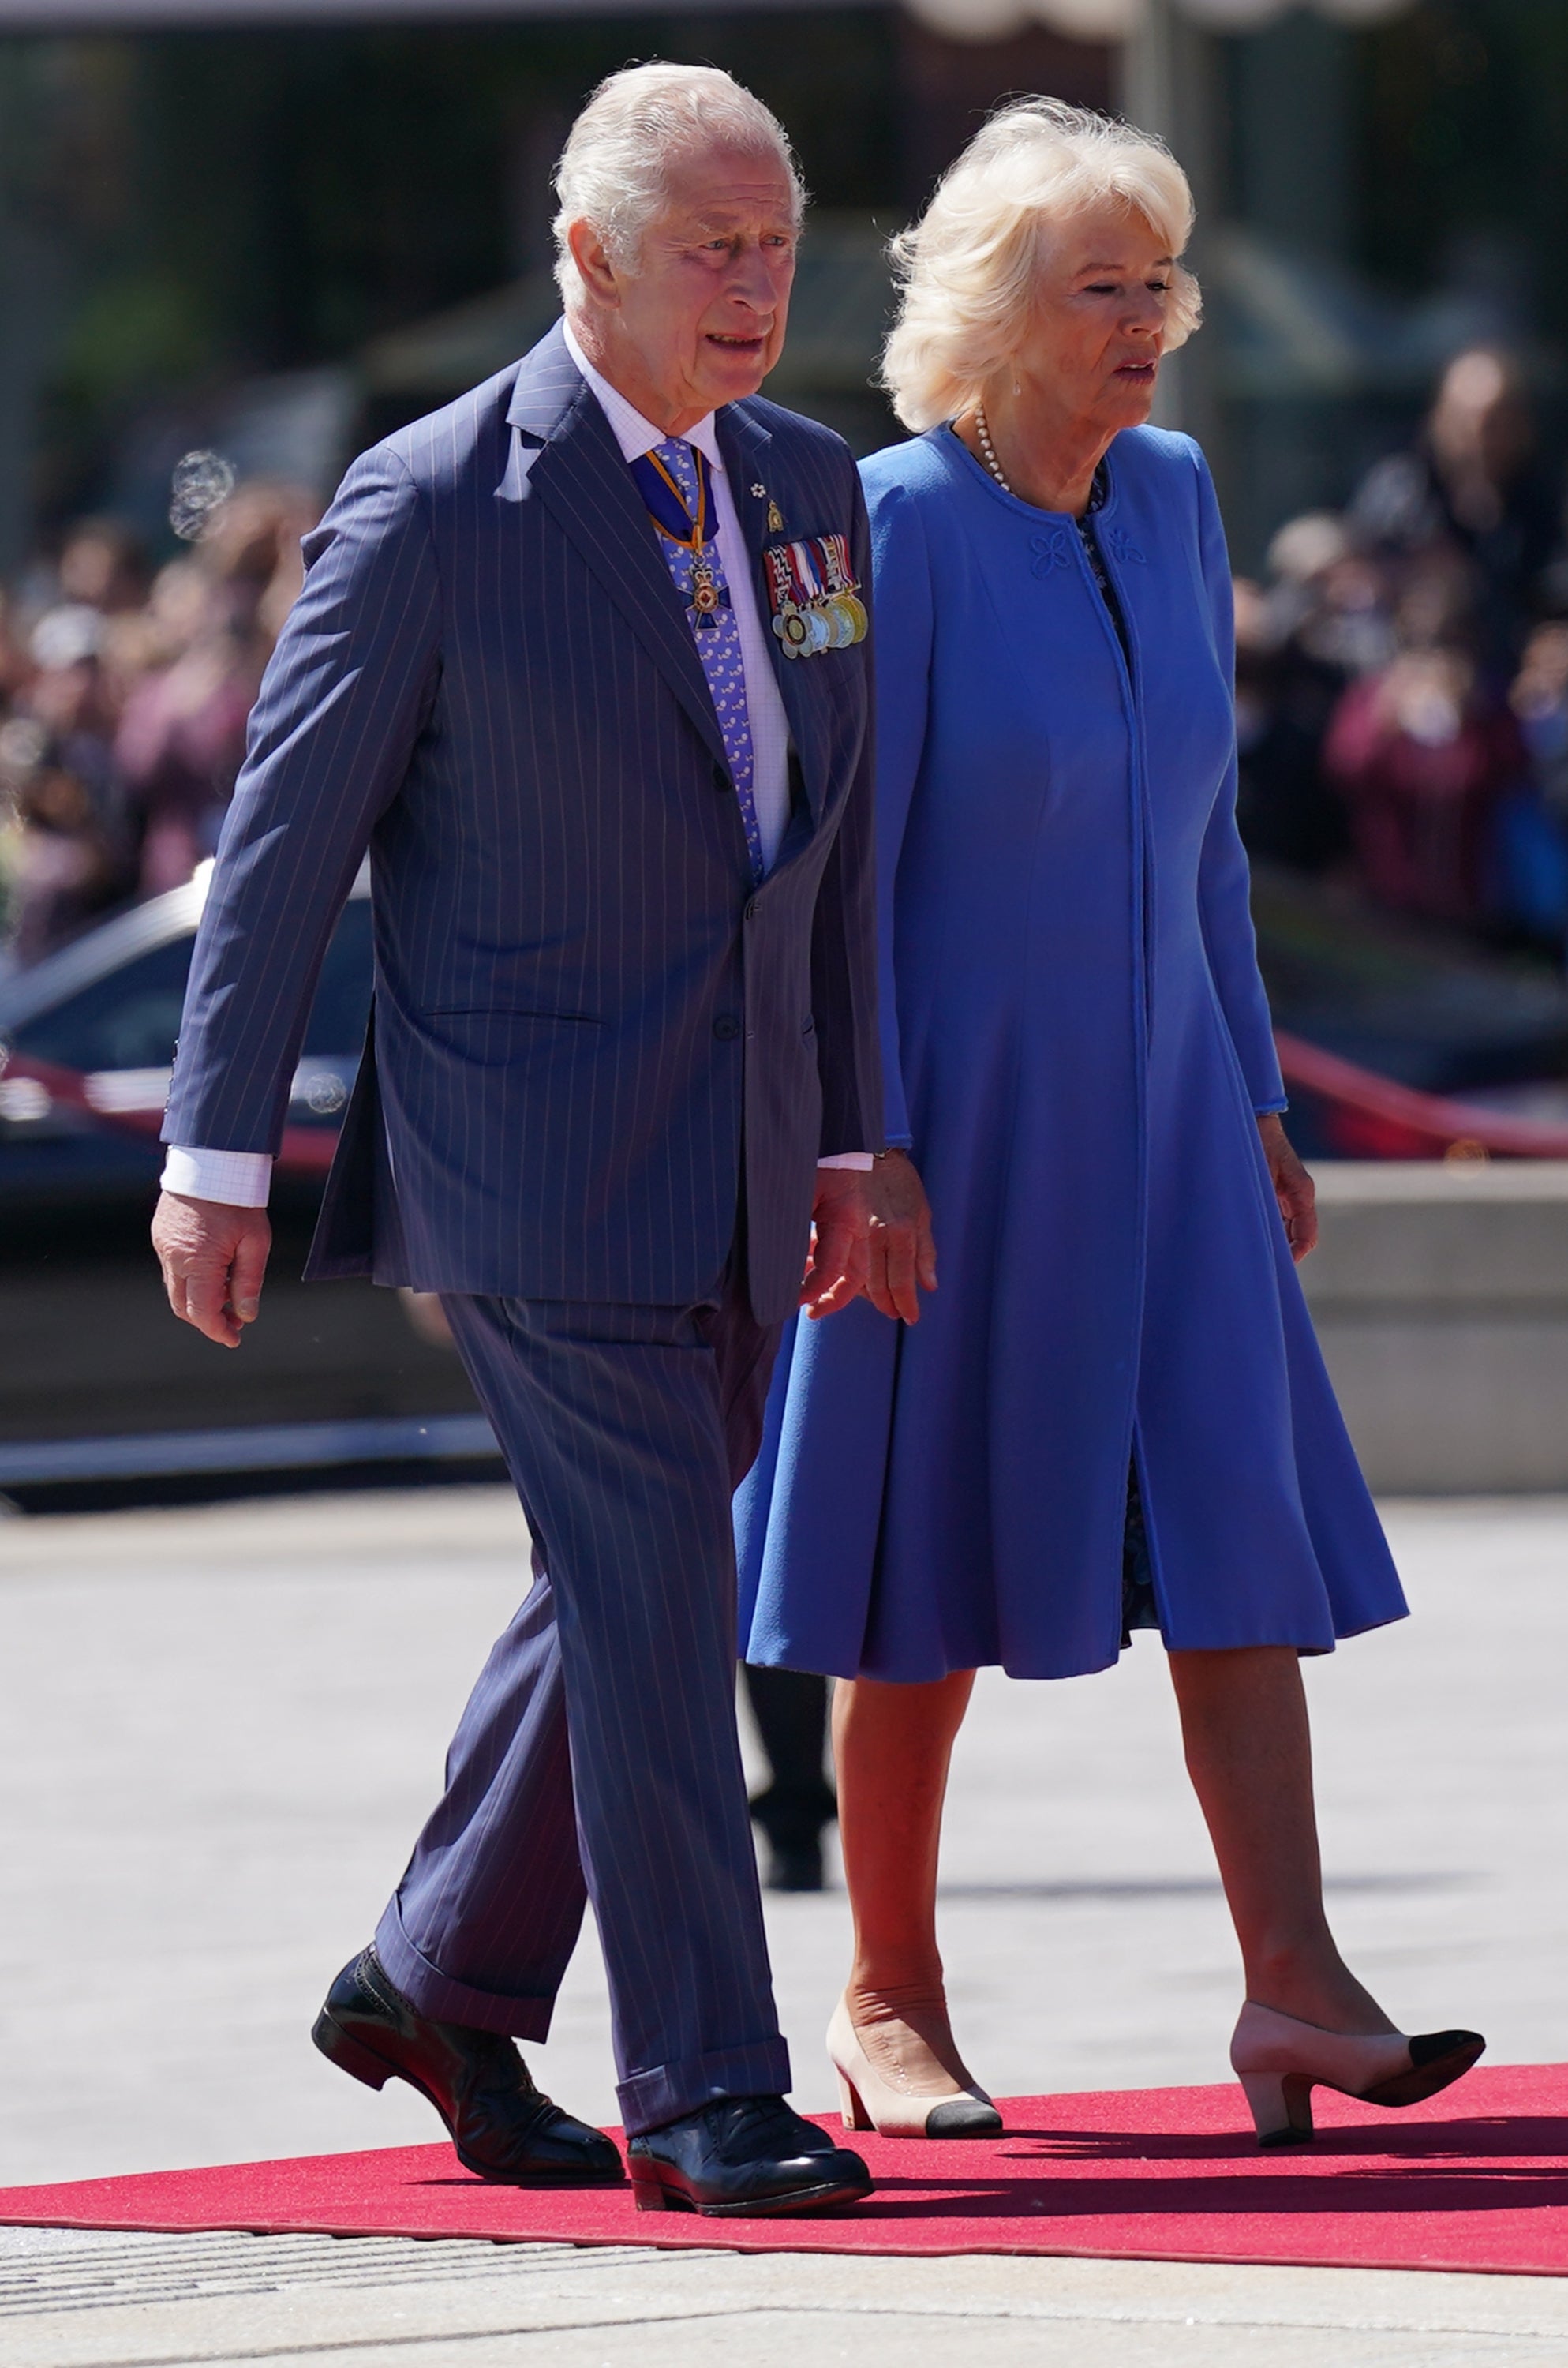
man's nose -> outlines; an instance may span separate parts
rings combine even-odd
[[[777,306],[778,291],[773,269],[760,246],[748,246],[738,251],[726,292],[733,299],[744,302],[758,313],[771,314]]]

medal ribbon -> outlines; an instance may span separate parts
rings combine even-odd
[[[713,539],[715,516],[710,462],[699,448],[689,446],[696,470],[696,517],[673,473],[656,450],[636,457],[629,464],[650,515],[659,531],[683,550],[697,554]]]

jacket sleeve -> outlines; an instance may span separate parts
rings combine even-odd
[[[1198,898],[1210,974],[1256,1113],[1283,1112],[1289,1107],[1275,1048],[1271,1019],[1256,958],[1256,937],[1250,911],[1250,871],[1236,823],[1237,762],[1233,726],[1228,767],[1208,825],[1199,863]],[[1206,462],[1196,446],[1190,448],[1198,477],[1198,522],[1202,579],[1209,607],[1214,648],[1227,685],[1234,682],[1234,632],[1231,572],[1218,504]]]
[[[218,1150],[277,1153],[312,998],[326,948],[378,819],[395,798],[429,710],[437,677],[438,593],[433,552],[417,488],[402,460],[384,448],[367,454],[351,468],[322,525],[305,539],[306,580],[269,664],[251,721],[246,756],[226,820],[194,954],[163,1139]]]
[[[879,1002],[888,1144],[907,1148],[913,1140],[902,1072],[896,977],[895,914],[897,873],[915,783],[920,770],[927,726],[934,626],[930,565],[919,513],[903,487],[895,484],[878,487],[872,493],[870,523],[876,609],[875,668],[878,726],[876,783]]]
[[[824,1110],[819,1157],[878,1150],[883,1146],[882,1079],[877,1022],[874,759],[874,720],[869,716],[857,763],[818,894],[812,950],[812,1007],[815,1017]],[[853,507],[852,553],[863,593],[870,589],[869,536],[859,479],[850,465],[847,492]],[[869,599],[871,648],[875,649],[875,610]]]

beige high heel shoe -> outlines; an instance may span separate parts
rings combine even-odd
[[[971,2083],[956,2093],[933,2096],[888,2082],[870,2066],[844,2000],[841,1997],[827,2031],[827,2048],[837,2074],[844,2126],[851,2130],[873,2129],[887,2137],[969,2138],[1001,2134],[1003,2119],[987,2094]]]
[[[1307,2145],[1313,2135],[1311,2092],[1314,2084],[1331,2088],[1363,2101],[1389,2108],[1405,2107],[1437,2093],[1470,2069],[1483,2054],[1486,2041],[1478,2033],[1457,2030],[1409,2037],[1399,2033],[1338,2034],[1249,2000],[1244,2004],[1231,2044],[1231,2064],[1245,2092],[1261,2148]]]

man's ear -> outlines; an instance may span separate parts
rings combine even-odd
[[[585,220],[569,224],[566,234],[569,249],[586,290],[599,302],[618,306],[620,293],[619,275],[598,232]]]

